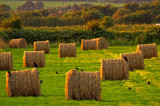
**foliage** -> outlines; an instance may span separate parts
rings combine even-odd
[[[151,23],[155,21],[155,17],[152,11],[148,10],[149,11],[142,10],[140,11],[134,12],[130,14],[127,14],[117,20],[117,23],[123,24],[121,23],[130,24],[142,24],[147,23],[147,24]]]
[[[85,22],[97,19],[101,19],[104,15],[101,11],[94,9],[89,10],[91,9],[83,9],[81,12],[81,17],[85,19],[87,21]]]
[[[0,7],[0,12],[9,12],[11,10],[10,6],[5,4],[1,4]]]
[[[52,27],[32,28],[27,28],[18,30],[16,29],[0,30],[0,37],[1,37],[6,41],[7,41],[14,38],[24,38],[26,39],[28,43],[33,43],[34,41],[49,40],[52,42],[80,42],[82,38],[83,39],[89,39],[93,38],[102,37],[102,36],[107,38],[111,44],[121,45],[128,44],[136,45],[139,43],[151,43],[156,42],[154,43],[160,44],[160,26],[152,25],[114,25],[106,30],[102,30],[102,29],[92,31],[90,30],[85,30],[85,27],[75,27],[77,26],[71,27]]]
[[[135,3],[128,3],[123,6],[123,7],[127,9],[129,9],[134,12],[136,12],[138,10],[139,6],[139,4]]]
[[[26,2],[22,5],[18,7],[17,6],[17,10],[21,10],[26,11],[35,10],[36,9],[35,4],[31,1],[33,0],[26,0]]]
[[[7,19],[6,19],[1,22],[1,27],[6,29],[9,28],[16,29],[20,29],[21,27],[21,21],[20,17],[12,17]]]
[[[114,20],[116,20],[124,16],[124,15],[132,13],[133,12],[129,9],[121,8],[117,10],[116,13],[112,16]]]
[[[104,16],[100,21],[99,23],[101,28],[107,29],[108,28],[114,25],[114,21],[113,21],[112,17],[108,16]]]
[[[43,9],[44,7],[44,5],[42,1],[36,1],[35,6],[36,9]]]
[[[91,20],[93,21],[88,21],[86,26],[87,30],[95,31],[100,29],[99,25],[99,21],[97,20]]]

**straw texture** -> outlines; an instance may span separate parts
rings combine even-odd
[[[141,50],[143,54],[144,58],[150,58],[154,57],[158,58],[157,47],[155,43],[151,44],[141,44],[137,45],[137,50],[135,51],[140,51]]]
[[[81,50],[90,50],[103,49],[108,49],[108,43],[105,37],[101,37],[99,38],[88,40],[82,39],[81,48]]]
[[[65,57],[76,57],[76,44],[74,43],[60,43],[59,46],[59,56],[60,58]]]
[[[100,73],[101,79],[106,80],[119,80],[128,79],[129,77],[129,71],[128,73],[129,69],[128,64],[124,59],[102,59],[101,62]]]
[[[100,100],[101,98],[101,84],[100,73],[98,72],[78,72],[75,70],[71,70],[67,72],[66,75],[65,93],[66,99],[69,100],[73,99],[74,100],[93,100],[91,99]]]
[[[40,51],[44,50],[46,54],[47,53],[50,53],[50,49],[49,40],[45,41],[40,41],[34,42],[34,51]]]
[[[13,66],[12,53],[10,52],[3,52],[1,53],[0,54],[0,70],[13,70]]]
[[[32,68],[34,69],[26,70],[16,71],[10,72],[10,77],[8,71],[6,74],[6,87],[7,95],[8,97],[21,96],[40,96],[41,94],[40,84],[39,77],[39,73],[37,68]]]
[[[9,42],[9,47],[12,48],[27,48],[28,47],[28,43],[27,42],[24,38],[19,38],[21,39],[11,39]]]
[[[35,66],[31,63],[35,62],[39,67],[44,67],[45,65],[45,55],[44,51],[24,51],[23,62],[23,67],[31,67]]]
[[[141,51],[137,51],[139,52],[128,53],[120,54],[120,58],[123,58],[125,56],[128,60],[129,70],[132,71],[136,69],[144,69],[144,60],[143,55]]]

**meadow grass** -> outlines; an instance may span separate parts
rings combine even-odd
[[[66,2],[68,1],[64,2],[52,1],[43,1],[45,10],[47,8],[54,8],[63,7],[67,7],[69,5],[73,6],[71,5],[76,4],[80,4],[89,3],[94,5],[109,4],[110,4],[117,7],[121,7],[125,4],[123,3],[119,3],[105,2],[82,2],[74,1],[70,1]],[[0,0],[0,4],[5,4],[10,5],[10,6],[12,10],[16,10],[17,7],[25,3],[25,1],[20,1],[14,0],[10,1]],[[33,1],[34,3],[36,2],[34,1]]]
[[[101,95],[102,99],[101,101],[91,100],[84,100],[78,101],[74,100],[68,101],[65,98],[65,80],[66,76],[65,73],[72,69],[74,69],[77,67],[86,71],[92,71],[92,72],[100,70],[100,65],[101,59],[118,58],[120,53],[135,52],[137,46],[112,46],[108,48],[110,49],[104,50],[90,50],[82,51],[79,45],[77,47],[77,57],[73,58],[72,57],[60,58],[58,56],[58,45],[51,45],[51,53],[45,55],[46,62],[46,66],[42,68],[39,68],[40,76],[40,80],[43,80],[41,87],[42,96],[36,97],[7,97],[7,92],[5,91],[6,71],[4,70],[0,71],[0,106],[6,105],[6,106],[10,105],[14,106],[27,105],[70,105],[90,106],[109,105],[160,105],[160,67],[160,58],[153,58],[144,60],[145,64],[145,70],[135,70],[129,72],[129,80],[113,81],[108,80],[106,81],[101,81],[102,91]],[[0,51],[12,52],[13,60],[13,65],[15,70],[22,70],[28,68],[23,68],[23,63],[22,59],[24,51],[32,51],[34,47],[30,45],[29,48],[23,49],[12,49],[8,48]],[[160,46],[158,46],[158,53],[160,57]],[[149,80],[151,83],[149,86],[147,83]],[[131,87],[131,90],[128,90],[128,87]],[[56,74],[57,70],[60,74]]]

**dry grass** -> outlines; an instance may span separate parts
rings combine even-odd
[[[21,96],[40,96],[41,94],[40,88],[39,73],[37,68],[32,69],[28,70],[14,71],[10,73],[10,77],[8,71],[6,74],[6,87],[7,95],[8,97]]]
[[[79,72],[75,70],[70,70],[70,71],[66,73],[66,77],[65,92],[66,99],[69,100],[73,99],[74,100],[93,100],[91,99],[100,100],[101,98],[101,84],[100,73],[98,72]]]

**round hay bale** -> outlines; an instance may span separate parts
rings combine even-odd
[[[81,48],[81,50],[96,50],[97,48],[97,44],[96,46],[97,42],[94,38],[94,40],[86,40],[82,39]]]
[[[151,44],[141,44],[137,45],[137,50],[135,51],[142,51],[144,58],[150,58],[154,57],[158,58],[157,47],[155,43]]]
[[[101,98],[101,84],[100,73],[98,72],[79,72],[75,70],[71,70],[67,72],[66,75],[65,92],[66,99],[69,100],[73,99],[74,100],[91,100],[95,99],[96,100],[100,100]]]
[[[10,72],[10,76],[8,72],[6,72],[6,87],[7,95],[8,97],[21,96],[40,96],[41,94],[40,82],[39,77],[39,73],[37,68],[33,68],[33,69],[26,70],[16,71]]]
[[[128,65],[124,59],[102,59],[101,62],[100,72],[100,76],[102,80],[119,80],[128,79],[129,77],[129,72]]]
[[[109,46],[107,41],[105,37],[99,37],[101,38],[96,38],[97,42],[97,49],[108,49],[108,45]]]
[[[23,62],[23,67],[34,67],[33,62],[35,62],[38,66],[39,67],[44,67],[45,65],[45,52],[43,51],[24,51]]]
[[[34,42],[34,51],[40,51],[44,50],[46,54],[47,53],[50,53],[50,49],[49,40],[45,41],[40,41]]]
[[[59,46],[59,56],[60,58],[65,57],[76,57],[76,43],[60,43]]]
[[[86,40],[82,39],[81,48],[81,50],[90,50],[103,49],[108,49],[108,43],[105,37],[102,37],[93,39],[89,40]]]
[[[3,52],[1,53],[0,54],[0,70],[13,70],[13,66],[12,53],[10,52]]]
[[[144,69],[144,60],[143,55],[141,51],[137,51],[137,52],[130,53],[126,53],[120,54],[120,58],[123,58],[125,56],[128,60],[129,70],[132,71],[136,69]]]
[[[9,47],[12,48],[27,48],[28,47],[28,43],[27,42],[24,38],[19,38],[21,39],[11,39],[9,42]]]

